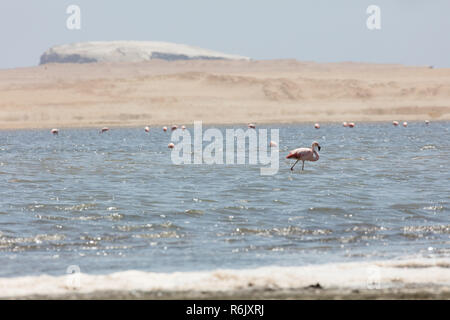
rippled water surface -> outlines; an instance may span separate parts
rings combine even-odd
[[[148,134],[141,128],[113,128],[103,135],[94,129],[61,129],[59,136],[52,136],[48,130],[0,131],[0,277],[39,274],[63,275],[69,265],[78,265],[83,272],[98,274],[133,269],[152,271],[186,271],[222,268],[250,268],[269,265],[290,266],[333,262],[389,259],[407,256],[450,256],[450,227],[449,216],[450,176],[449,169],[450,143],[449,122],[433,122],[428,126],[422,123],[412,123],[406,128],[383,124],[359,124],[353,129],[325,123],[318,131],[309,125],[269,125],[258,128],[280,128],[280,170],[275,176],[260,176],[260,165],[173,165],[167,145],[171,135],[153,127]],[[293,173],[288,169],[291,164],[285,157],[290,149],[310,146],[314,139],[322,145],[319,162],[305,164],[305,172],[299,164]]]

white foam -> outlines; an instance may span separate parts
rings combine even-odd
[[[0,278],[0,297],[11,298],[33,295],[62,295],[76,292],[85,294],[100,291],[118,291],[122,292],[139,291],[151,292],[164,291],[170,292],[189,291],[217,292],[222,291],[238,291],[245,288],[262,289],[300,289],[318,283],[325,288],[340,288],[365,289],[373,287],[386,288],[408,285],[450,285],[450,259],[409,259],[372,262],[359,262],[292,267],[265,267],[253,269],[237,270],[219,270],[200,272],[184,272],[162,273],[135,271],[126,271],[103,275],[78,274],[79,286],[74,286],[74,275],[56,276],[45,275],[10,278]]]

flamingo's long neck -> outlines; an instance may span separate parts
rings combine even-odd
[[[315,161],[319,160],[319,154],[317,150],[316,151],[317,147],[316,145],[313,145],[311,149],[312,149],[314,156],[315,156],[313,161]]]
[[[315,156],[315,160],[313,161],[318,161],[319,159],[319,154],[314,148],[314,152],[313,150]]]

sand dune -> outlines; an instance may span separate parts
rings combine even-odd
[[[187,124],[199,119],[206,123],[290,123],[310,121],[339,121],[446,120],[450,120],[450,69],[433,69],[426,67],[412,67],[355,63],[321,64],[291,60],[257,61],[196,60],[171,62],[159,60],[135,63],[51,64],[28,68],[0,70],[0,128],[22,128],[77,127],[106,125],[115,126],[154,125],[177,123]]]
[[[154,59],[161,59],[169,61],[179,60],[202,59],[212,60],[223,59],[240,59],[249,60],[248,57],[227,54],[188,45],[165,42],[143,41],[97,41],[93,42],[83,42],[60,45],[50,48],[41,56],[40,60],[41,64],[52,63],[82,63],[105,62],[139,62],[148,61]]]

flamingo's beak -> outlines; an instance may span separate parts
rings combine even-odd
[[[320,145],[318,145],[318,149],[320,152],[321,148]]]

